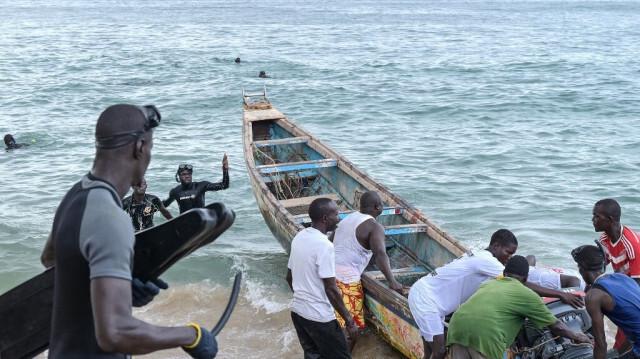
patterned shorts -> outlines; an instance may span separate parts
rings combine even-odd
[[[356,324],[360,328],[365,328],[364,311],[364,292],[360,281],[347,284],[336,280],[337,285],[342,294],[343,301],[353,318]],[[345,323],[342,317],[336,311],[336,317],[341,327],[345,328]]]

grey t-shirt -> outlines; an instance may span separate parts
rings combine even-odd
[[[53,314],[49,358],[127,358],[124,354],[103,352],[97,343],[91,302],[90,283],[91,279],[102,277],[112,277],[131,280],[135,236],[129,217],[122,209],[121,201],[115,189],[111,184],[94,177],[89,173],[79,182],[74,185],[64,197],[55,215],[52,231],[52,237],[55,249],[55,280]]]

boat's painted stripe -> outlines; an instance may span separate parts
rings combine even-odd
[[[285,145],[301,143],[305,143],[309,141],[309,137],[304,136],[302,137],[294,137],[274,140],[254,141],[253,144],[257,147],[265,147],[272,146]]]
[[[404,234],[417,233],[424,232],[428,231],[426,226],[423,227],[419,227],[397,228],[391,228],[385,229],[385,235],[393,235]]]
[[[423,276],[429,274],[428,270],[422,267],[407,267],[405,268],[393,268],[391,273],[395,276],[401,276],[399,277],[408,276]],[[385,279],[384,274],[380,271],[374,271],[368,271],[368,273],[377,279]]]
[[[397,310],[396,308],[384,305],[384,303],[374,294],[370,291],[366,289],[364,289],[364,291],[365,295],[370,297],[388,310],[390,311],[403,320],[411,325],[416,328],[418,328],[418,326],[416,322],[403,314],[403,313]]]
[[[320,168],[333,167],[337,166],[337,159],[322,159],[322,160],[293,163],[276,164],[257,166],[256,167],[262,174],[302,170],[316,169]]]
[[[404,209],[401,207],[387,207],[382,210],[381,216],[396,215],[401,215],[404,213]],[[304,215],[297,218],[297,219],[299,223],[311,223],[310,217],[308,215]],[[340,218],[341,220],[345,218],[347,216],[356,211],[346,211],[348,212],[343,212],[339,213]]]

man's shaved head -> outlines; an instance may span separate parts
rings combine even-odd
[[[382,204],[382,199],[378,192],[372,191],[367,191],[361,196],[360,201],[360,208],[364,208],[373,207],[377,204]]]
[[[98,119],[95,131],[96,138],[111,136],[121,132],[142,130],[147,120],[141,110],[136,106],[124,104],[118,104],[109,107],[102,112]]]

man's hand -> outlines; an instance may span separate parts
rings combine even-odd
[[[584,307],[584,300],[582,296],[570,293],[565,292],[558,296],[560,300],[565,303],[568,304],[577,309],[577,308]]]
[[[146,283],[142,283],[138,278],[134,278],[131,282],[132,290],[132,305],[135,307],[140,307],[145,305],[152,301],[156,295],[160,293],[160,289],[166,290],[168,288],[168,284],[159,278],[154,280],[147,281]]]
[[[359,329],[354,320],[352,319],[350,322],[346,323],[345,330],[346,337],[347,341],[351,341],[356,340],[354,339],[358,337]]]
[[[393,290],[402,295],[403,295],[403,292],[404,286],[400,283],[396,281],[394,281],[389,283],[389,287]]]
[[[228,161],[226,153],[225,152],[222,161],[222,167],[223,171],[227,171],[229,167]]]
[[[588,336],[583,333],[576,333],[576,338],[573,340],[579,343],[582,343],[589,344],[592,346],[594,346],[594,341]]]
[[[217,355],[218,349],[217,341],[211,332],[210,332],[205,329],[201,329],[197,324],[190,323],[189,326],[195,328],[197,332],[197,338],[193,345],[187,346],[182,347],[184,351],[188,353],[192,358],[201,359],[212,359]]]

